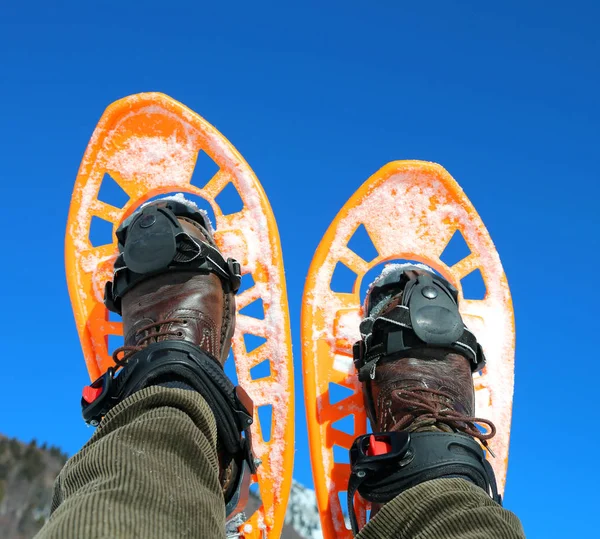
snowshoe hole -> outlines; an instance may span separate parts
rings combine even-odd
[[[349,450],[347,448],[334,444],[333,447],[333,452],[334,462],[344,464],[350,464]]]
[[[243,336],[245,348],[247,353],[251,353],[268,340],[263,337],[247,333],[244,333]]]
[[[268,443],[271,439],[272,435],[272,428],[273,408],[273,404],[265,404],[267,405],[262,405],[257,408],[257,412],[260,424],[260,428],[264,442]]]
[[[460,230],[456,230],[440,256],[440,260],[445,264],[450,267],[459,262],[471,254],[471,250],[467,244]]]
[[[483,434],[487,434],[489,431],[489,429],[487,429],[483,426],[478,423],[475,423],[476,428]]]
[[[105,173],[101,183],[98,195],[98,200],[112,206],[120,209],[124,207],[130,199],[129,195],[122,188],[108,173]]]
[[[231,181],[230,181],[215,198],[215,201],[219,206],[223,215],[228,215],[240,212],[243,208],[244,204],[237,190]]]
[[[232,382],[236,387],[238,384],[237,372],[236,369],[234,356],[232,348],[230,349],[229,353],[224,366],[224,371],[227,376]]]
[[[351,250],[367,262],[370,262],[378,256],[379,254],[375,246],[364,225],[360,224],[348,242],[347,245]]]
[[[109,355],[112,355],[115,350],[120,347],[124,345],[124,339],[123,335],[116,335],[109,334],[107,337],[107,350]]]
[[[219,167],[207,153],[201,150],[198,153],[194,169],[190,183],[194,186],[203,189],[219,170]]]
[[[330,405],[335,405],[354,394],[353,390],[339,384],[334,383],[330,381],[328,391],[329,397],[329,401]]]
[[[339,261],[338,261],[335,267],[332,277],[330,285],[331,290],[336,293],[352,293],[358,276],[355,272]]]
[[[122,322],[122,317],[118,314],[111,311],[107,310],[108,314],[108,321],[111,322]]]
[[[113,243],[113,223],[102,218],[94,215],[91,220],[89,235],[89,239],[91,244],[94,248]]]
[[[250,375],[253,380],[257,380],[270,377],[271,375],[271,364],[269,359],[265,359],[250,369]]]
[[[265,313],[262,298],[258,298],[249,304],[242,308],[239,312],[240,314],[262,320],[265,318]]]
[[[351,435],[355,435],[355,421],[354,414],[350,414],[332,423],[331,426],[334,429],[347,434]]]
[[[461,279],[461,285],[464,298],[468,300],[482,300],[485,298],[487,290],[480,269],[478,268],[473,271]]]
[[[253,287],[255,284],[255,282],[251,273],[247,273],[242,276],[242,279],[240,287],[238,291],[238,295]]]

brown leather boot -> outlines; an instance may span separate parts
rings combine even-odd
[[[235,327],[235,297],[233,292],[226,293],[218,276],[213,273],[202,274],[195,271],[179,271],[163,273],[142,282],[124,295],[121,301],[125,341],[125,346],[119,351],[135,351],[153,342],[168,340],[183,340],[195,344],[217,360],[223,366],[228,356]],[[210,244],[216,248],[212,234],[198,223],[184,217],[178,217],[179,222],[183,230],[193,238]]]
[[[371,351],[380,350],[380,354],[371,355],[375,360],[363,370],[362,376],[365,407],[374,432],[390,432],[403,431],[411,433],[432,432],[458,433],[480,440],[483,444],[495,434],[495,427],[490,421],[474,417],[474,390],[472,373],[477,367],[476,358],[469,359],[454,347],[427,345],[405,328],[415,323],[415,313],[409,311],[403,297],[406,290],[422,275],[432,283],[414,292],[433,299],[445,289],[434,285],[430,277],[436,274],[423,268],[398,266],[394,271],[385,270],[387,277],[375,282],[369,291],[365,302],[366,317],[361,324],[361,333]],[[451,307],[456,298],[455,291],[450,284],[440,278],[449,294],[445,299]],[[450,318],[451,309],[441,309],[440,319],[447,322]],[[430,320],[425,319],[424,326],[435,335],[436,329]],[[484,434],[477,428],[476,423],[486,424],[489,430]],[[372,503],[372,518],[383,505]],[[467,329],[462,342],[471,345]],[[464,327],[458,330],[455,335],[463,333]],[[404,333],[399,337],[398,329],[403,329]],[[389,354],[389,349],[400,349]],[[385,330],[376,331],[378,325]]]
[[[144,206],[130,217],[117,232],[121,254],[115,264],[115,278],[106,288],[106,303],[108,308],[122,314],[125,344],[113,353],[115,364],[122,367],[133,361],[148,347],[171,341],[182,341],[198,348],[215,361],[221,371],[229,353],[235,325],[235,292],[239,286],[239,265],[230,259],[225,261],[219,253],[210,230],[210,224],[203,215],[180,202],[165,199]],[[218,450],[220,466],[220,478],[226,501],[236,484],[241,461],[223,449],[223,440],[219,434]],[[190,380],[175,362],[171,369],[168,364],[141,386],[154,385],[192,389]],[[244,391],[237,387],[234,401],[242,394],[246,410],[251,404]],[[215,413],[219,431],[223,423]],[[203,387],[210,387],[211,383],[202,382]],[[216,404],[217,412],[224,406]],[[222,388],[223,383],[215,382]]]

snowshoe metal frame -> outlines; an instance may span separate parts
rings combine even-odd
[[[263,505],[238,532],[248,538],[280,537],[291,485],[294,450],[294,387],[288,305],[279,235],[273,214],[263,189],[250,167],[229,142],[211,125],[194,112],[164,94],[148,93],[129,96],[110,105],[96,127],[82,161],[74,190],[68,219],[65,246],[67,280],[77,328],[91,380],[96,380],[113,365],[108,349],[108,335],[122,335],[122,323],[110,321],[103,300],[104,286],[112,277],[112,267],[118,253],[114,230],[142,204],[155,196],[182,192],[200,196],[208,202],[215,214],[217,229],[214,238],[221,251],[239,261],[244,274],[251,272],[255,285],[237,295],[237,326],[232,345],[239,384],[246,390],[254,402],[253,447],[256,457],[262,461],[254,480],[259,483]],[[121,209],[100,200],[99,191],[106,173],[130,196],[127,202]],[[202,150],[220,167],[218,171],[202,188],[191,183],[198,155]],[[113,242],[96,247],[91,244],[89,236],[92,217],[98,217],[113,224]],[[243,210],[226,215],[215,199],[230,184],[236,189],[243,204]],[[257,411],[264,405],[272,405],[273,413],[270,441],[265,441]],[[259,299],[263,302],[264,320],[242,314],[239,310]],[[270,360],[271,375],[254,381],[249,369],[265,360]],[[245,333],[267,339],[263,344],[249,352],[244,343]]]
[[[401,259],[424,263],[439,273],[458,290],[461,317],[485,350],[487,366],[474,374],[477,415],[493,420],[499,432],[489,443],[497,458],[491,460],[501,493],[504,488],[507,467],[513,392],[515,331],[511,295],[499,256],[481,219],[461,188],[442,166],[432,163],[417,161],[396,161],[386,165],[365,182],[342,208],[325,234],[313,258],[305,286],[302,315],[302,349],[305,398],[314,482],[324,535],[328,539],[353,537],[340,499],[346,499],[351,464],[334,460],[334,446],[350,449],[356,437],[367,433],[367,419],[363,401],[362,386],[353,363],[353,344],[360,340],[359,326],[362,315],[359,295],[363,277],[372,268],[384,262]],[[366,261],[347,246],[360,224],[364,226],[378,254],[372,261]],[[440,258],[453,235],[459,230],[471,253],[450,267]],[[479,300],[465,298],[460,280],[479,268],[486,288],[485,298]],[[358,275],[351,291],[341,293],[332,291],[331,282],[337,263],[343,264]],[[333,405],[330,396],[330,384],[339,384],[352,393]],[[354,504],[361,529],[365,524],[368,504],[357,496]],[[348,416],[353,418],[353,433],[340,430],[332,425]]]

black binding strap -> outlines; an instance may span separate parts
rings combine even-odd
[[[485,457],[483,449],[471,438],[460,434],[429,432],[416,433],[400,432],[389,432],[361,436],[356,439],[350,451],[351,473],[347,493],[348,505],[352,530],[355,535],[359,532],[354,505],[354,496],[357,490],[365,500],[376,503],[386,503],[407,489],[428,480],[445,477],[461,477],[467,479],[487,492],[494,501],[501,504],[501,498],[498,492],[494,472]]]
[[[241,281],[241,269],[238,262],[230,258],[226,260],[216,248],[187,234],[182,228],[177,217],[183,217],[192,220],[205,228],[210,227],[200,212],[193,211],[185,204],[172,200],[162,200],[147,205],[123,222],[116,233],[119,244],[119,255],[115,263],[113,281],[106,284],[105,293],[105,304],[109,310],[121,314],[121,299],[127,291],[148,278],[167,271],[196,271],[216,274],[221,280],[225,293],[238,291]]]
[[[253,405],[251,399],[240,386],[234,386],[216,360],[191,343],[173,340],[154,343],[135,353],[117,374],[112,366],[108,371],[84,390],[84,396],[81,401],[83,418],[87,423],[95,426],[110,409],[135,392],[165,380],[181,380],[201,394],[213,412],[216,422],[219,450],[237,463],[239,471],[236,488],[227,504],[228,515],[236,508],[243,493],[243,487],[249,480],[249,474],[256,473],[256,462],[252,452],[250,427],[253,422]]]
[[[384,316],[368,317],[363,320],[360,327],[363,338],[354,345],[354,361],[359,374],[359,380],[364,381],[374,379],[376,364],[384,357],[392,356],[396,359],[413,348],[430,347],[452,349],[464,356],[470,361],[472,373],[480,370],[485,364],[485,357],[482,349],[473,333],[464,325],[458,309],[457,292],[445,279],[433,273],[421,274],[411,277],[406,270],[395,280],[395,290],[403,290],[402,302]],[[387,283],[383,286],[377,287],[371,292],[371,296],[378,299],[393,286],[393,283]]]

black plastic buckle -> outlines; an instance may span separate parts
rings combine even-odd
[[[365,347],[364,342],[361,338],[361,340],[354,343],[353,348],[353,359],[355,367],[357,371],[363,366],[364,362],[364,351]]]
[[[110,367],[104,374],[97,379],[89,386],[96,389],[101,387],[102,391],[92,402],[88,402],[82,396],[81,403],[83,417],[86,423],[92,426],[97,426],[107,411],[106,401],[111,398],[113,394],[114,372],[114,368]]]
[[[244,438],[242,441],[242,448],[244,459],[247,463],[251,473],[255,474],[260,461],[255,459],[252,446],[252,440],[250,428],[253,423],[254,405],[252,400],[246,392],[241,386],[236,386],[233,395],[236,406],[234,410],[240,434],[244,433]]]
[[[228,271],[231,284],[231,288],[234,295],[238,291],[241,285],[241,267],[240,263],[236,260],[232,258],[228,258],[227,261]]]
[[[369,473],[380,471],[383,467],[387,466],[390,462],[397,463],[405,457],[410,447],[411,438],[409,432],[389,432],[368,434],[356,438],[350,450],[350,461],[352,473],[360,477],[364,477]],[[389,448],[385,453],[373,454],[372,442],[382,443],[387,445]]]
[[[354,504],[354,495],[364,482],[374,475],[380,474],[393,466],[397,468],[406,457],[409,451],[411,443],[411,437],[409,432],[386,432],[363,435],[356,438],[350,450],[350,458],[351,474],[348,485],[347,494],[347,500],[352,531],[356,535],[359,530]]]

